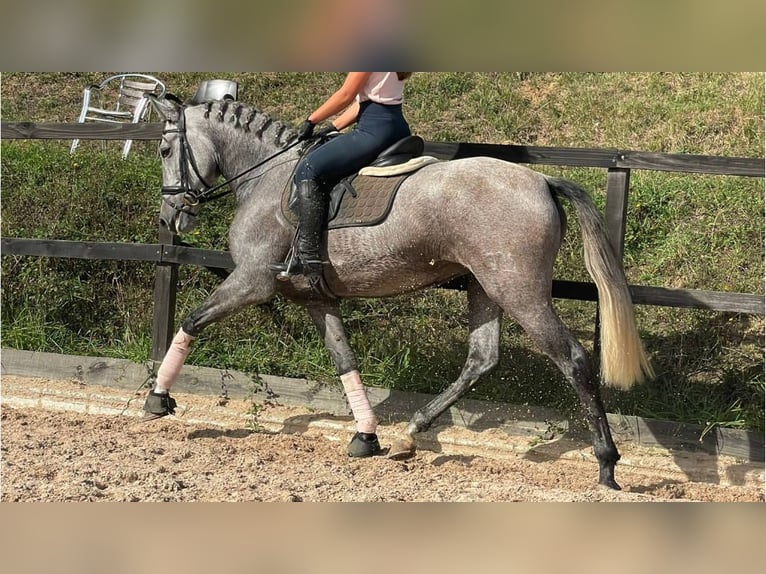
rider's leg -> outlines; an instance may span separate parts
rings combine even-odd
[[[269,268],[274,271],[291,275],[303,274],[310,278],[321,276],[322,272],[321,240],[327,217],[327,199],[324,191],[315,179],[305,179],[297,182],[298,211],[299,215],[299,227],[297,241],[298,262],[289,266],[285,263],[270,264]]]

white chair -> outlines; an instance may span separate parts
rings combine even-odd
[[[86,87],[83,93],[83,103],[78,122],[84,123],[89,121],[107,123],[137,123],[148,120],[151,113],[151,107],[145,93],[150,92],[161,98],[165,93],[167,88],[159,79],[145,74],[129,74],[112,75],[99,84]],[[123,147],[122,158],[127,158],[133,140],[126,140]],[[72,141],[70,153],[74,153],[79,144],[79,138]]]

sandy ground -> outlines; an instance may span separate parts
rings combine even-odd
[[[763,465],[698,455],[682,469],[677,464],[681,455],[619,444],[623,458],[617,468],[617,479],[625,490],[618,492],[597,487],[597,465],[587,445],[560,441],[556,444],[520,445],[501,451],[489,447],[498,441],[497,431],[474,432],[455,428],[437,429],[435,442],[422,445],[414,457],[401,462],[382,457],[360,460],[350,459],[344,450],[354,430],[351,421],[294,407],[264,406],[253,416],[247,404],[220,404],[216,398],[174,394],[179,404],[178,415],[142,424],[138,418],[143,400],[127,392],[101,387],[83,387],[71,381],[30,380],[7,376],[2,379],[2,501],[540,501],[763,501]],[[381,427],[381,446],[389,445],[398,429]]]

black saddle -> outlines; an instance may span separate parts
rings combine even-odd
[[[405,163],[411,159],[421,156],[424,150],[424,141],[420,136],[410,135],[400,140],[384,150],[378,156],[370,165],[374,167],[385,167]]]

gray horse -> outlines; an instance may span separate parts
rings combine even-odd
[[[501,317],[504,312],[516,319],[539,349],[557,365],[584,405],[599,466],[599,484],[619,490],[613,472],[620,456],[612,438],[596,380],[587,353],[554,312],[551,297],[553,267],[566,225],[558,196],[572,202],[582,228],[586,267],[598,288],[601,313],[602,381],[623,389],[654,376],[637,331],[625,275],[606,238],[601,216],[586,192],[570,181],[549,177],[522,166],[490,158],[480,157],[431,164],[417,171],[402,184],[387,220],[375,226],[334,229],[326,235],[326,283],[337,297],[387,297],[438,285],[460,276],[468,276],[469,357],[456,381],[413,416],[403,436],[392,445],[389,455],[415,451],[413,435],[429,428],[435,419],[459,399],[498,362]],[[278,282],[267,264],[285,259],[296,231],[281,213],[281,195],[300,154],[295,128],[243,103],[227,101],[184,107],[178,100],[153,98],[152,103],[166,123],[162,140],[163,199],[160,220],[173,234],[188,232],[216,177],[230,178],[238,208],[230,229],[230,250],[236,267],[220,286],[183,321],[183,331],[194,338],[206,327],[249,305],[263,304],[278,294],[306,307],[341,376],[358,368],[345,332],[338,300],[316,296],[301,275]]]

